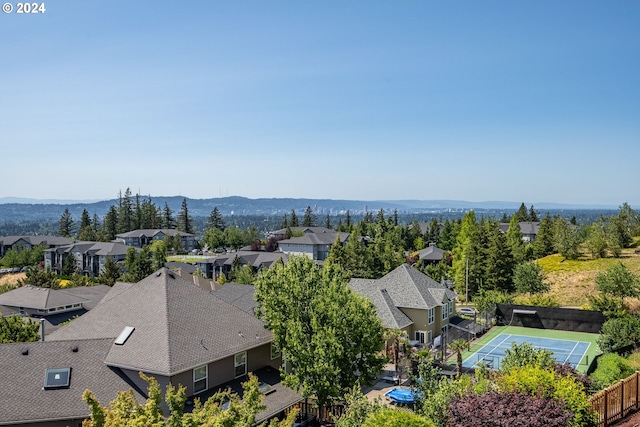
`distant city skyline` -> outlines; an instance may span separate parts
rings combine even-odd
[[[635,174],[640,156],[640,3],[630,0],[612,2],[468,1],[415,2],[377,1],[256,1],[171,2],[107,0],[84,2],[50,0],[43,14],[0,14],[0,142],[1,176],[0,197],[70,200],[111,200],[128,187],[134,193],[202,199],[237,195],[250,198],[315,198],[361,200],[439,200],[539,202],[617,206],[625,202],[640,206]]]

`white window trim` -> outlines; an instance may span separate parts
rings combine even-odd
[[[247,374],[247,353],[246,351],[244,352],[238,353],[234,355],[234,378],[237,378],[243,376]],[[237,363],[237,356],[239,356],[240,355],[244,355],[244,361],[243,365]],[[244,364],[244,371],[242,374],[236,375],[236,369],[241,366],[243,366]]]
[[[193,374],[194,394],[196,394],[201,393],[207,390],[208,390],[208,365],[202,365],[204,366],[200,366],[193,369]],[[196,379],[196,371],[201,368],[205,367],[205,374],[204,378]],[[205,386],[202,390],[196,391],[196,382],[199,382],[203,380],[204,379],[205,385]]]
[[[429,308],[428,311],[428,324],[433,324],[435,320],[435,309],[433,308]]]

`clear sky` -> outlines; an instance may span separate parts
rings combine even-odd
[[[0,196],[55,199],[111,199],[128,187],[141,194],[206,198],[225,196],[354,199],[358,200],[437,199],[551,202],[618,205],[625,201],[640,206],[640,1],[546,0],[493,1],[343,0],[275,1],[270,0],[184,1],[45,0],[45,14],[18,14],[14,11],[0,14]]]

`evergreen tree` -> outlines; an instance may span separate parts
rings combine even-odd
[[[83,209],[81,216],[80,226],[80,230],[84,229],[86,227],[91,227],[92,223],[91,224],[91,219],[87,210]]]
[[[289,223],[289,226],[292,227],[298,227],[299,225],[298,219],[294,209],[292,209],[291,216]]]
[[[345,217],[345,230],[343,231],[350,233],[352,230],[353,225],[352,222],[349,209],[347,211]]]
[[[59,221],[58,234],[60,236],[69,238],[74,235],[75,227],[71,214],[67,207],[61,216]]]
[[[92,241],[96,240],[96,235],[93,228],[91,219],[86,209],[83,210],[81,217],[80,226],[79,228],[78,239],[82,241]]]
[[[167,202],[165,202],[162,215],[162,228],[165,229],[175,229],[176,227],[176,221],[174,215],[173,217],[173,212],[169,207]]]
[[[93,218],[91,222],[92,228],[95,236],[98,236],[99,233],[101,228],[100,221],[98,215],[95,213],[94,212]]]
[[[479,239],[478,226],[474,211],[470,211],[463,217],[458,235],[457,234],[456,245],[453,251],[454,255],[452,268],[453,272],[456,291],[459,295],[465,295],[466,300],[467,283],[470,297],[476,293],[478,285],[482,272],[482,268],[479,251]]]
[[[536,237],[533,243],[532,243],[534,254],[538,259],[554,253],[553,242],[553,221],[548,213],[540,222],[540,226]]]
[[[514,215],[515,218],[516,216],[517,222],[524,222],[528,221],[529,215],[527,208],[523,202],[520,206],[518,210]],[[510,222],[513,221],[513,216],[511,220]]]
[[[556,216],[553,222],[554,246],[554,250],[562,255],[565,259],[577,259],[579,256],[579,250],[580,238],[576,226],[567,222],[563,217]]]
[[[307,205],[303,218],[302,226],[305,227],[311,227],[316,225],[316,217],[311,207]]]
[[[529,295],[548,292],[550,290],[550,286],[546,281],[546,276],[542,268],[536,262],[526,262],[519,264],[515,267],[513,275],[513,282],[516,289],[521,293],[529,293]]]
[[[484,263],[484,272],[483,289],[490,290],[500,290],[504,292],[509,292],[513,290],[512,284],[513,258],[511,251],[507,244],[506,237],[499,229],[498,224],[488,220],[486,224],[486,231],[488,242]]]
[[[280,224],[280,229],[285,229],[290,226],[289,225],[288,221],[287,214],[284,214]]]
[[[452,251],[456,243],[457,235],[454,224],[447,219],[444,223],[441,231],[439,237],[439,247],[444,250]]]
[[[13,315],[11,316],[0,316],[0,344],[26,342],[34,342],[40,339],[39,331],[40,329],[40,323],[27,318],[27,320],[21,316],[17,315]]]
[[[133,203],[131,199],[131,190],[127,188],[123,197],[121,193],[119,193],[119,197],[117,227],[118,233],[123,233],[128,232],[133,230],[134,221],[133,220]]]
[[[77,272],[77,264],[76,259],[73,253],[69,252],[64,258],[63,262],[62,271],[62,275],[67,276],[71,276]]]
[[[215,228],[219,230],[224,230],[225,228],[225,223],[223,218],[219,211],[217,206],[215,206],[210,215],[208,221],[208,228]]]
[[[135,203],[134,214],[132,219],[133,223],[132,226],[132,230],[137,230],[142,228],[143,218],[143,212],[139,194],[137,193],[136,192],[135,199]]]
[[[106,260],[99,274],[98,279],[100,283],[109,286],[113,286],[122,274],[121,269],[111,256],[106,256]]]
[[[325,218],[325,228],[330,229],[332,229],[331,222],[329,214],[327,214]]]
[[[178,214],[177,221],[177,230],[181,231],[186,233],[193,234],[193,222],[191,217],[188,211],[187,200],[186,198],[183,198],[181,209],[180,213]]]
[[[525,245],[523,241],[523,236],[519,222],[517,219],[517,215],[514,215],[510,222],[509,228],[506,235],[507,244],[511,251],[513,258],[514,262],[517,264],[524,262],[526,256]]]
[[[107,212],[107,213],[103,222],[102,233],[102,241],[109,241],[113,240],[118,232],[117,229],[117,220],[118,216],[116,208],[112,204]]]
[[[539,221],[538,213],[535,210],[533,205],[531,205],[529,211],[528,217],[528,221],[533,222],[535,222]]]

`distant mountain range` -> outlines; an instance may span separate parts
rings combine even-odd
[[[390,200],[368,201],[320,199],[272,198],[253,199],[238,196],[204,199],[187,199],[187,205],[191,216],[208,216],[216,205],[222,215],[249,215],[280,216],[295,209],[297,213],[302,213],[310,205],[316,215],[341,215],[348,211],[355,216],[367,212],[378,212],[381,208],[390,213],[397,209],[400,214],[414,214],[474,210],[485,211],[512,211],[518,209],[522,202],[495,201],[473,202],[454,200]],[[47,219],[58,219],[67,207],[74,218],[79,218],[85,208],[92,217],[95,213],[102,218],[111,205],[118,205],[117,199],[96,201],[92,200],[64,200],[48,199],[44,200],[10,197],[0,198],[0,221],[33,221]],[[566,204],[542,202],[533,204],[536,210],[615,210],[619,206]],[[183,196],[141,196],[141,200],[149,197],[159,208],[163,208],[165,203],[177,214],[181,208]]]

